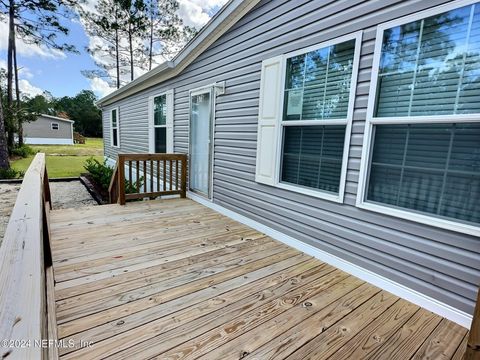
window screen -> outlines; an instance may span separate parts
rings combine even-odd
[[[352,74],[355,40],[351,40],[287,59],[287,67],[284,102],[284,120],[342,119],[347,117],[351,78]]]
[[[396,207],[411,209],[416,211],[478,224],[480,219],[480,123],[459,123],[455,124],[438,124],[376,125],[367,193],[367,200],[392,205]]]
[[[392,28],[384,31],[379,69],[375,117],[466,114],[480,113],[480,4],[474,4],[420,20]]]

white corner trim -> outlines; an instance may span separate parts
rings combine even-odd
[[[471,315],[407,287],[354,264],[280,232],[249,218],[232,211],[190,192],[187,192],[187,197],[230,218],[265,234],[281,242],[346,272],[395,295],[411,302],[458,324],[468,329],[470,328],[472,320]]]

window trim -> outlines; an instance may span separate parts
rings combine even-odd
[[[111,146],[115,148],[120,148],[120,124],[119,107],[115,107],[110,110],[110,134]],[[112,115],[114,110],[116,111],[116,118],[117,124],[115,128],[116,130],[117,128],[117,137],[116,135],[117,141],[117,145],[114,145],[113,138],[113,129],[114,131]]]
[[[58,131],[59,129],[59,123],[57,122],[52,122],[51,125],[51,130],[53,130]],[[56,128],[54,128],[54,125],[56,125]]]
[[[383,35],[385,30],[411,22],[416,21],[476,3],[479,0],[459,0],[431,8],[384,23],[377,26],[368,102],[364,135],[363,141],[356,201],[356,207],[411,221],[470,235],[479,236],[480,226],[466,224],[459,221],[445,219],[407,209],[403,209],[384,204],[375,203],[366,201],[366,189],[372,151],[373,135],[373,129],[375,125],[390,124],[455,123],[480,122],[480,114],[465,114],[418,116],[380,117],[374,117],[374,111],[377,92],[377,85]]]
[[[283,189],[326,200],[339,203],[343,203],[344,199],[349,155],[350,142],[357,85],[361,48],[362,44],[363,30],[351,33],[282,55],[281,92],[278,112],[282,114],[278,124],[278,129],[276,139],[276,147],[277,151],[275,165],[275,177],[273,186]],[[355,44],[353,60],[347,115],[345,119],[319,120],[283,120],[283,110],[285,97],[286,65],[287,59],[299,55],[323,48],[338,44],[351,40],[355,40]],[[280,175],[282,163],[283,126],[301,126],[303,125],[345,125],[345,133],[341,173],[340,172],[339,188],[338,195],[319,189],[310,188],[280,181]]]
[[[149,137],[149,153],[155,153],[155,128],[165,128],[166,138],[166,153],[168,153],[169,147],[170,142],[173,142],[173,139],[169,139],[168,123],[169,111],[168,107],[169,107],[168,95],[172,94],[173,97],[173,90],[170,90],[155,94],[149,97],[149,105],[148,103],[149,111],[148,122],[149,134],[148,139]],[[165,96],[166,105],[166,109],[167,113],[165,121],[165,125],[155,125],[154,118],[154,99],[161,96]]]

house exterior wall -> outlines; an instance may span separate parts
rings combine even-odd
[[[23,124],[23,131],[27,143],[36,144],[55,144],[64,143],[73,144],[72,133],[72,123],[65,121],[57,120],[40,116],[35,121]],[[51,125],[53,123],[59,124],[58,130],[52,130]]]
[[[225,81],[227,91],[216,99],[214,141],[213,202],[281,232],[465,312],[472,313],[480,278],[480,239],[475,236],[458,233],[362,209],[355,206],[374,48],[377,24],[385,22],[448,2],[443,0],[309,1],[263,0],[250,12],[175,78],[104,107],[103,114],[106,156],[114,159],[118,152],[148,152],[148,97],[174,88],[174,152],[188,153],[189,90],[218,81]],[[255,172],[259,92],[262,60],[317,44],[359,30],[363,30],[363,36],[350,144],[344,203],[336,203],[255,182]],[[119,107],[120,125],[120,149],[110,147],[109,114],[112,107]]]

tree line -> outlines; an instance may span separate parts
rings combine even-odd
[[[5,79],[0,85],[0,169],[9,169],[9,154],[15,147],[23,144],[23,123],[34,120],[40,113],[55,115],[66,114],[75,121],[76,130],[87,136],[101,136],[101,112],[95,105],[95,95],[90,91],[82,91],[74,97],[63,97],[56,99],[46,94],[28,98],[20,92],[18,74],[20,67],[17,55],[17,41],[65,53],[79,53],[86,50],[95,59],[96,69],[86,69],[81,73],[88,78],[103,78],[112,87],[118,88],[128,82],[134,80],[137,74],[150,70],[160,63],[173,57],[179,49],[195,35],[195,29],[185,26],[177,13],[179,5],[177,0],[98,0],[94,8],[88,8],[85,0],[0,0],[0,20],[8,24],[7,68],[3,74]],[[83,25],[86,32],[96,41],[85,49],[79,49],[73,44],[62,41],[68,38],[69,30],[65,23],[65,19],[78,19]]]
[[[31,98],[25,97],[22,101],[22,107],[26,109],[30,114],[44,114],[67,118],[75,121],[74,126],[74,130],[88,137],[102,137],[102,127],[101,110],[94,104],[98,97],[90,90],[83,90],[73,97],[67,96],[55,98],[47,92],[41,95],[37,95]]]

